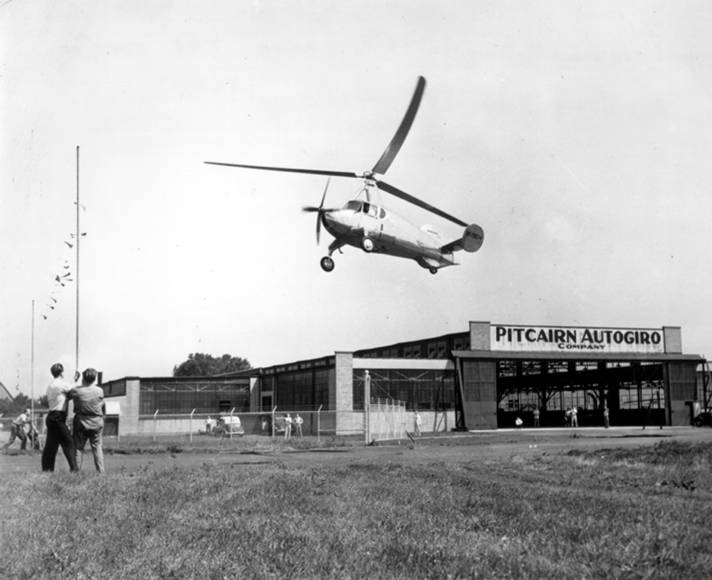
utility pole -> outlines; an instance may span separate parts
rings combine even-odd
[[[31,395],[31,414],[30,418],[32,427],[34,428],[34,357],[34,347],[35,339],[34,341],[35,321],[35,299],[32,300],[31,333],[30,371]],[[34,443],[33,448],[34,450]]]
[[[80,242],[81,238],[80,225],[80,197],[79,176],[80,162],[80,148],[76,145],[76,235],[75,239],[76,243],[76,294],[75,317],[75,370],[79,373],[79,325],[80,303]]]

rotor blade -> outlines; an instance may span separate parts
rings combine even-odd
[[[385,174],[399,151],[410,129],[418,110],[426,84],[425,77],[419,76],[414,93],[409,106],[394,136],[382,155],[372,169],[372,173],[377,174]]]
[[[361,178],[362,176],[352,172],[345,172],[325,170],[294,168],[267,166],[252,165],[218,162],[206,161],[203,163],[213,165],[233,167],[256,169],[274,171],[288,172],[310,174],[344,177]]]
[[[383,181],[376,181],[377,187],[382,190],[417,206],[455,223],[466,228],[468,224],[457,218],[397,188]]]

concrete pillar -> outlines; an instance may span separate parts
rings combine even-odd
[[[138,430],[140,403],[140,379],[137,377],[126,378],[126,396],[121,407],[121,412],[119,420],[119,436],[137,434]]]
[[[682,354],[681,327],[677,326],[676,327],[664,326],[663,328],[665,347],[665,354]]]
[[[249,412],[256,412],[261,410],[261,402],[260,398],[261,394],[261,390],[259,387],[259,379],[256,377],[250,377],[249,382],[250,380],[249,393],[250,391],[249,404]]]
[[[491,351],[490,322],[480,322],[470,321],[470,350],[482,350]]]
[[[352,427],[352,420],[354,419],[353,408],[353,354],[350,352],[335,352],[335,378],[332,399],[330,386],[330,393],[329,402],[333,407],[335,411],[335,431],[337,435],[349,431]]]
[[[334,401],[334,409],[337,411],[353,411],[353,354],[350,352],[335,352],[335,376],[334,395],[333,400],[330,393],[329,402]]]

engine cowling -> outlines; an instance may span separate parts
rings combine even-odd
[[[476,252],[482,246],[484,239],[484,231],[478,224],[472,224],[467,226],[462,237],[462,243],[463,249],[467,252]]]

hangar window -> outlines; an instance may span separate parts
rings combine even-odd
[[[396,400],[405,402],[408,409],[435,410],[451,410],[455,408],[455,384],[453,371],[442,371],[405,369],[399,370],[385,369],[371,371],[371,397],[373,402],[377,399]],[[353,409],[358,410],[364,409],[364,373],[360,370],[353,370]]]
[[[567,361],[548,361],[547,365],[547,369],[549,373],[564,373],[569,371],[569,365]]]
[[[284,409],[296,410],[315,410],[321,405],[328,406],[328,383],[329,369],[320,369],[318,370],[303,370],[295,372],[286,372],[276,375],[274,383],[274,404]]]
[[[157,411],[161,414],[189,414],[194,408],[197,413],[213,413],[223,408],[228,404],[239,411],[249,410],[249,386],[243,382],[233,382],[229,383],[204,380],[195,382],[165,381],[158,380],[149,382],[142,381],[140,385],[139,402],[139,410],[141,415],[150,415]]]
[[[453,350],[468,350],[469,348],[469,340],[466,338],[456,338],[453,342]]]
[[[503,360],[498,362],[498,376],[503,377],[512,377],[516,375],[516,365],[515,361]]]
[[[444,358],[446,350],[446,341],[437,341],[435,342],[429,342],[427,346],[427,355],[429,359],[436,358]]]
[[[104,384],[100,386],[103,389],[105,397],[120,396],[126,394],[126,381],[122,380],[112,381]]]
[[[525,375],[538,375],[542,373],[542,365],[541,361],[523,361],[521,366],[522,374]]]

